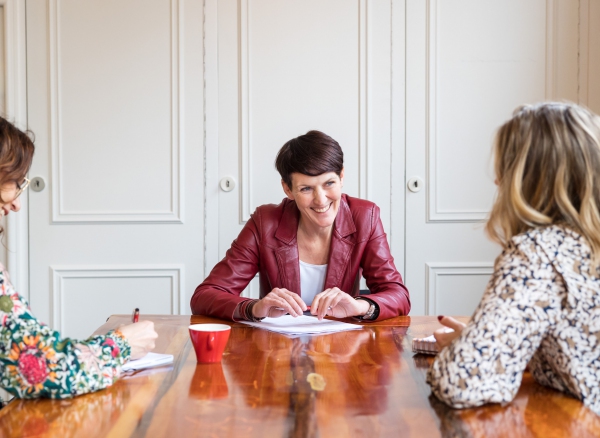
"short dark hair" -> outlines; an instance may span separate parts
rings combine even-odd
[[[305,134],[290,140],[279,150],[275,162],[275,166],[280,174],[283,181],[287,184],[290,189],[292,188],[291,178],[291,174],[295,172],[311,176],[317,176],[329,172],[334,172],[340,177],[343,169],[343,153],[341,148],[337,141],[322,132],[315,130],[311,130]]]

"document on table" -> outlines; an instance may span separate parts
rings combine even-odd
[[[313,316],[303,316],[294,317],[287,315],[278,318],[265,318],[260,322],[252,322],[240,321],[246,324],[263,329],[288,335],[315,334],[323,334],[351,330],[362,329],[362,326],[338,321],[325,319],[321,320]]]
[[[160,354],[151,352],[142,358],[135,360],[130,361],[123,365],[122,370],[124,371],[138,370],[165,365],[172,364],[174,359],[173,355],[165,354]]]

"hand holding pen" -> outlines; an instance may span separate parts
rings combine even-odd
[[[256,303],[252,308],[253,316],[257,318],[270,317],[279,317],[289,313],[290,315],[295,317],[303,314],[303,312],[308,308],[299,295],[284,288],[275,288]]]
[[[155,340],[157,339],[158,335],[154,329],[154,322],[146,320],[138,322],[139,320],[139,308],[136,308],[133,313],[132,318],[132,324],[126,325],[119,328],[119,330],[128,342],[131,348],[131,352],[130,359],[133,360],[144,357],[147,353],[155,348]]]
[[[316,316],[311,313],[311,306],[309,305],[307,305],[307,311],[306,309],[303,313],[303,315],[310,316]],[[285,311],[286,309],[278,307],[277,306],[276,310]],[[332,308],[328,306],[328,310],[332,310]],[[286,314],[288,314],[287,312]]]

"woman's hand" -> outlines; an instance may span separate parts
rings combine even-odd
[[[453,340],[459,336],[466,325],[463,323],[451,317],[445,316],[438,316],[438,321],[447,328],[438,329],[434,332],[434,336],[437,342],[440,347],[440,350],[450,344]],[[448,328],[452,329],[454,331],[449,331]]]
[[[316,295],[311,305],[310,313],[318,317],[319,321],[327,315],[338,318],[342,318],[354,316],[365,315],[369,309],[370,305],[368,301],[364,300],[357,300],[348,294],[342,291],[339,288],[335,287],[326,290]]]
[[[158,335],[154,329],[154,323],[151,321],[140,321],[140,322],[120,327],[119,330],[129,343],[131,347],[131,353],[130,360],[140,359],[146,355],[147,353],[155,348],[155,340],[157,339]]]
[[[279,317],[289,313],[291,316],[296,317],[302,315],[305,310],[308,308],[299,295],[284,288],[275,288],[252,307],[252,312],[253,316],[258,318],[269,317]]]

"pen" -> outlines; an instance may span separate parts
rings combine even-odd
[[[279,310],[287,310],[281,307],[277,307],[274,309]],[[310,311],[311,307],[312,306],[305,306],[307,307],[307,311]],[[331,309],[331,307],[328,308]]]
[[[306,305],[307,309],[304,313],[306,315],[310,314],[310,312],[311,306],[307,306]],[[286,309],[279,307],[274,308],[277,310],[286,310]],[[331,305],[330,307],[329,305],[328,310],[332,310]]]
[[[134,313],[133,311],[132,321],[133,323],[137,323],[139,320],[139,308],[135,308]]]

